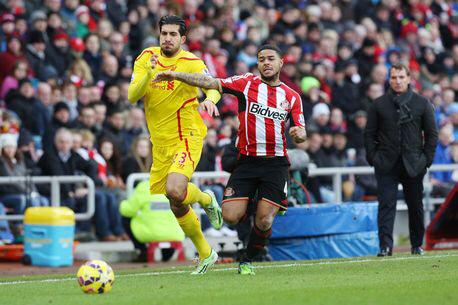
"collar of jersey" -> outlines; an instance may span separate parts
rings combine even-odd
[[[164,68],[170,68],[175,65],[176,61],[181,57],[183,57],[183,53],[186,52],[182,49],[173,57],[166,57],[161,54],[160,57],[160,61],[158,60],[159,65]],[[167,65],[170,64],[172,65]]]
[[[279,84],[274,86],[270,85],[264,81],[263,81],[261,77],[260,78],[261,82],[267,85],[267,86],[274,87],[279,87],[284,83],[280,81],[280,83]]]

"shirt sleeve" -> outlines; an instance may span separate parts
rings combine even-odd
[[[247,84],[251,79],[253,75],[254,74],[248,73],[247,74],[240,76],[234,76],[227,78],[218,80],[220,81],[222,93],[233,94],[240,92],[243,92]]]
[[[135,61],[132,75],[128,90],[128,99],[131,103],[135,103],[145,95],[148,84],[150,80],[150,76],[147,71],[148,67],[147,68],[147,63],[152,53],[151,51],[145,51],[139,55]]]
[[[305,128],[305,121],[303,111],[302,101],[299,95],[294,95],[292,101],[291,112],[291,126],[297,126]]]

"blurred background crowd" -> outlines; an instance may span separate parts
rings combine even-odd
[[[214,77],[223,78],[236,74],[256,73],[257,47],[266,42],[278,45],[284,53],[281,80],[301,94],[309,139],[304,144],[290,146],[307,152],[311,162],[318,167],[338,167],[366,165],[363,138],[368,106],[386,91],[389,67],[397,62],[405,63],[411,71],[413,89],[428,97],[435,106],[440,141],[434,163],[445,164],[458,162],[458,3],[447,0],[331,0],[325,1],[289,0],[135,0],[49,0],[37,1],[3,0],[0,4],[0,171],[3,176],[86,174],[93,178],[97,186],[96,198],[97,207],[94,219],[97,237],[102,240],[127,240],[118,210],[119,201],[124,198],[126,178],[133,172],[148,172],[151,164],[151,149],[141,105],[131,105],[127,100],[127,91],[135,58],[144,48],[158,44],[157,22],[162,15],[171,14],[183,16],[189,26],[186,48],[204,60]],[[218,119],[201,113],[209,129],[198,171],[228,170],[224,156],[231,154],[237,127],[237,100],[231,96],[224,96],[218,104],[221,115]],[[309,178],[306,169],[293,174],[292,203],[333,202],[332,181],[329,177]],[[27,205],[49,205],[49,189],[20,184],[12,186],[0,185],[0,202],[15,213],[22,213]],[[363,200],[375,195],[375,178],[368,176],[348,176],[343,180],[343,197],[345,201]],[[85,187],[63,185],[60,200],[77,211],[85,211]],[[434,192],[443,196],[458,180],[458,172],[433,173]],[[84,232],[91,223],[81,223],[78,228]]]

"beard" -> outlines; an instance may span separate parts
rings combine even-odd
[[[271,81],[277,80],[279,77],[279,72],[276,73],[270,76],[267,76],[261,73],[261,78],[262,80],[270,82]]]
[[[161,47],[161,51],[166,57],[170,57],[177,53],[180,47],[178,47],[171,49],[166,49]]]

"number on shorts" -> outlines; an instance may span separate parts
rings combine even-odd
[[[177,162],[181,168],[182,167],[183,167],[185,162],[186,162],[187,153],[185,152],[181,152],[181,154],[177,153],[175,155],[173,159],[174,164],[175,163],[177,159],[178,158],[179,158]]]

